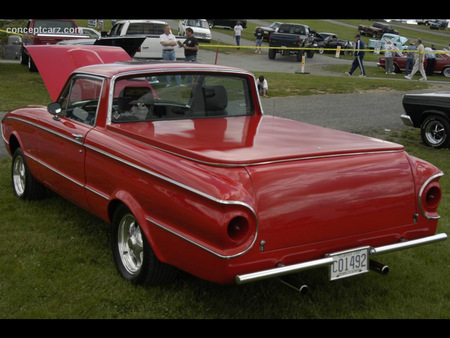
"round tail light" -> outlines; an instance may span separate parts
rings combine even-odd
[[[437,212],[437,209],[441,200],[442,194],[441,188],[437,179],[443,174],[439,174],[430,178],[422,187],[419,193],[420,208],[422,215],[428,219],[439,219],[440,217]]]
[[[235,241],[239,241],[245,238],[248,233],[249,229],[249,224],[246,218],[242,217],[239,216],[232,219],[229,224],[227,230],[228,235],[231,240]]]

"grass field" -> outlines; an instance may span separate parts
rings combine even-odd
[[[131,285],[120,278],[115,269],[110,250],[108,225],[54,194],[39,202],[23,202],[16,199],[12,192],[10,173],[11,159],[0,159],[0,168],[0,318],[5,319],[75,319],[138,319],[142,318],[157,319],[450,319],[450,241],[379,256],[379,260],[392,269],[386,277],[373,273],[333,282],[328,282],[326,269],[307,271],[301,275],[311,291],[306,295],[301,295],[274,279],[240,286],[226,286],[213,284],[182,273],[175,282],[163,287],[144,288]],[[305,95],[313,93],[336,93],[383,88],[406,91],[430,88],[428,84],[393,80],[389,78],[372,81],[341,77],[301,76],[301,87],[309,89],[303,93],[298,91],[298,77],[293,75],[271,73],[271,95],[286,95],[280,88],[290,89],[290,95]],[[418,129],[398,130],[369,135],[403,144],[409,153],[432,163],[444,171],[445,175],[441,180],[443,191],[438,232],[450,233],[450,149],[431,149],[422,144]],[[28,104],[48,104],[49,98],[39,74],[29,73],[25,66],[0,64],[0,112]]]

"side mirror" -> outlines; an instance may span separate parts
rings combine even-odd
[[[52,115],[54,115],[53,119],[55,120],[59,120],[59,116],[57,115],[60,115],[62,111],[62,108],[60,104],[61,103],[55,102],[51,103],[47,106],[47,108],[48,112]]]

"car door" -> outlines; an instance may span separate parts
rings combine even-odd
[[[103,84],[103,79],[85,75],[79,75],[73,77],[66,87],[58,102],[61,106],[61,113],[52,117],[49,113],[47,120],[42,121],[44,127],[39,142],[39,157],[44,167],[43,180],[60,195],[83,207],[87,206],[85,194],[85,170],[84,166],[85,156],[84,140],[88,132],[94,127],[96,119],[99,100]]]

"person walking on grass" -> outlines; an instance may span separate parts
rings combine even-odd
[[[425,53],[423,44],[422,43],[421,39],[417,39],[417,40],[416,44],[417,48],[414,54],[414,65],[412,71],[410,75],[405,76],[406,79],[411,80],[417,71],[421,72],[422,78],[419,79],[419,81],[427,81],[427,77],[425,73],[424,66]]]
[[[359,67],[361,71],[361,73],[360,77],[365,77],[365,71],[363,63],[363,59],[365,54],[365,47],[364,43],[361,39],[361,37],[359,34],[355,36],[356,41],[354,54],[355,58],[352,64],[352,66],[349,72],[345,73],[349,76],[351,76],[355,70]]]

